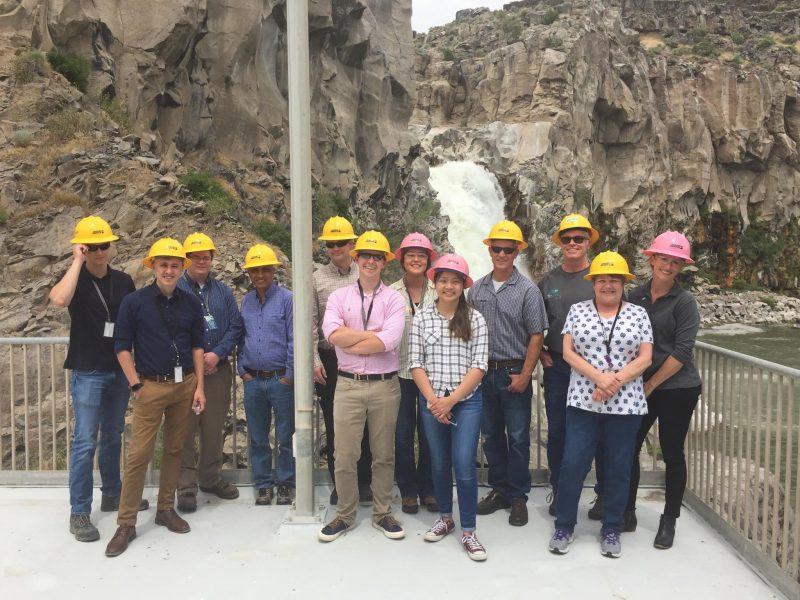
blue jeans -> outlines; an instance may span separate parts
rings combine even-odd
[[[563,459],[566,427],[566,416],[568,392],[570,380],[571,368],[561,355],[552,354],[553,366],[543,369],[543,376],[545,407],[548,422],[547,455],[550,474],[550,483],[554,491],[557,491],[561,465]],[[596,493],[601,493],[603,472],[602,461],[603,450],[601,441],[596,449],[595,464],[597,482],[595,489]]]
[[[568,406],[566,420],[566,441],[556,500],[556,528],[573,532],[577,519],[577,511],[584,480],[590,469],[598,442],[602,442],[604,449],[604,514],[602,525],[602,532],[611,530],[621,533],[623,528],[623,516],[627,501],[634,448],[642,416],[636,415],[617,415],[601,414]]]
[[[121,438],[124,428],[124,419],[130,395],[127,380],[122,371],[118,369],[111,371],[73,371],[71,378],[71,391],[75,423],[72,435],[69,471],[70,504],[72,514],[90,514],[93,491],[93,459],[98,446],[98,430],[100,434],[98,463],[101,477],[101,493],[108,496],[119,496],[121,490],[120,463]]]
[[[527,495],[531,488],[531,477],[529,468],[530,456],[530,432],[532,389],[531,384],[521,393],[512,393],[506,388],[510,383],[509,368],[500,368],[487,371],[482,383],[483,409],[481,428],[484,438],[484,451],[489,465],[488,482],[490,487],[507,499],[520,498],[527,500]]]
[[[402,498],[422,498],[434,494],[428,444],[423,430],[421,413],[418,413],[419,390],[413,380],[399,378],[401,394],[400,405],[395,433],[395,478]],[[415,457],[414,443],[415,431],[419,441],[418,461]]]
[[[295,468],[293,453],[292,439],[294,432],[294,405],[293,388],[280,382],[279,377],[266,378],[256,377],[244,383],[244,401],[249,437],[249,455],[254,487],[258,489],[270,488],[276,484],[284,484],[294,486]],[[276,471],[272,467],[272,450],[269,440],[269,435],[273,410],[275,414],[275,432],[278,456]]]
[[[429,445],[434,489],[442,516],[452,516],[453,504],[452,472],[455,472],[461,526],[463,531],[473,531],[476,526],[476,516],[478,487],[477,482],[476,459],[483,405],[481,387],[478,387],[472,397],[455,405],[452,412],[456,425],[444,425],[431,414],[423,397],[419,396],[419,407],[424,429]]]

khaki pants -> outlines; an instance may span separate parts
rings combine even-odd
[[[198,415],[191,414],[183,448],[178,489],[178,494],[196,494],[198,487],[211,488],[219,482],[223,459],[223,446],[225,422],[231,403],[232,368],[229,361],[219,365],[216,373],[204,375],[204,385],[206,400],[206,406],[204,411]],[[199,462],[195,442],[196,434],[198,430],[200,439]]]
[[[157,510],[174,508],[174,498],[179,476],[181,455],[191,412],[192,399],[197,385],[195,373],[188,374],[182,383],[160,383],[145,381],[138,398],[130,400],[133,406],[133,430],[124,471],[120,503],[117,521],[118,525],[135,525],[142,496],[147,468],[153,457],[157,434],[163,420],[164,425],[163,452],[160,468],[160,477]]]
[[[372,460],[373,519],[377,521],[391,513],[392,490],[394,481],[394,469],[395,431],[400,401],[400,386],[397,376],[387,381],[359,381],[339,376],[337,383],[333,415],[336,434],[335,461],[335,482],[339,498],[337,515],[349,525],[354,523],[358,500],[357,465],[360,454],[365,421],[368,429]]]

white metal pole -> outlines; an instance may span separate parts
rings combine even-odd
[[[313,365],[311,323],[312,274],[311,201],[312,197],[311,180],[309,32],[308,25],[308,0],[287,0],[287,21],[290,157],[292,262],[295,378],[295,425],[294,450],[296,465],[296,496],[294,509],[289,516],[289,522],[308,522],[314,520],[313,443],[312,417],[313,411]]]

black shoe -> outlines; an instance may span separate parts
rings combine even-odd
[[[373,496],[370,485],[366,485],[364,486],[359,486],[359,503],[363,505],[370,505],[373,501]]]
[[[676,518],[664,515],[661,514],[659,528],[654,541],[654,547],[660,549],[668,549],[673,546],[675,533]]]
[[[332,506],[336,506],[338,503],[338,493],[335,487],[334,488],[331,492],[330,496],[329,503]]]
[[[280,484],[277,488],[276,505],[288,505],[292,503],[292,487],[286,484]]]
[[[548,510],[549,515],[554,517],[556,514],[556,494],[553,490],[550,494],[548,498],[549,503]]]
[[[182,494],[178,494],[177,510],[183,513],[194,513],[197,509],[197,500],[195,494],[187,493]]]
[[[486,515],[491,514],[498,510],[512,507],[511,503],[497,491],[493,490],[477,503],[477,515]]]
[[[593,502],[593,505],[588,512],[588,518],[592,520],[602,520],[604,516],[603,498],[602,494],[598,494]]]
[[[271,505],[273,497],[273,490],[270,486],[269,488],[261,488],[257,490],[257,496],[255,502],[256,505]]]
[[[623,532],[632,532],[636,531],[637,526],[638,522],[636,515],[635,509],[630,510],[626,510],[624,514],[624,525]]]
[[[525,526],[528,522],[528,512],[525,498],[513,498],[511,501],[511,512],[508,521],[510,525],[517,526]]]
[[[91,523],[89,514],[70,514],[69,532],[74,535],[77,541],[86,542],[90,542],[98,540],[100,536],[99,532],[95,526]]]
[[[114,512],[119,510],[119,506],[120,496],[109,496],[103,495],[101,498],[101,506],[100,508],[101,512]],[[149,501],[145,499],[141,499],[138,511],[144,511],[149,509]]]

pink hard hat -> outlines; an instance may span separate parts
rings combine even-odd
[[[456,254],[449,253],[441,256],[427,272],[427,276],[432,282],[435,276],[438,271],[449,270],[459,273],[465,277],[464,288],[468,288],[473,285],[473,281],[470,277],[468,264],[464,258]]]
[[[695,261],[691,259],[691,246],[687,238],[682,234],[676,231],[666,231],[655,238],[650,247],[643,251],[646,255],[660,254],[681,259],[687,264],[693,264]]]
[[[405,236],[400,245],[394,252],[397,257],[399,257],[402,263],[402,251],[413,248],[419,248],[427,251],[429,255],[431,264],[436,260],[438,255],[434,250],[431,242],[428,237],[421,233],[417,232],[413,232]]]

